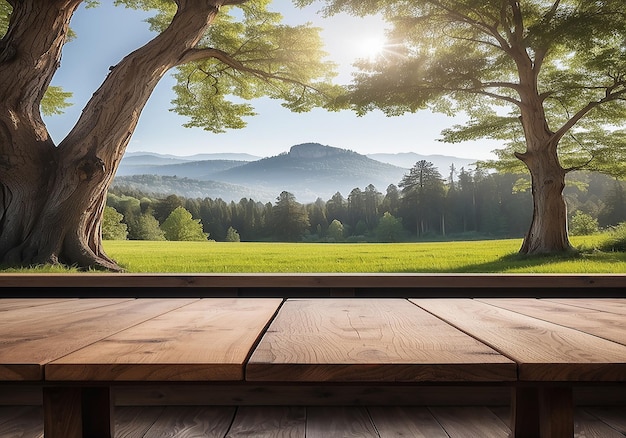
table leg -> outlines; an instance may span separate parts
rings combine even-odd
[[[44,421],[44,438],[110,438],[114,437],[113,406],[110,387],[92,388],[68,387],[45,387],[43,391]]]

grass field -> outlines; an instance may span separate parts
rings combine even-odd
[[[626,273],[626,253],[606,253],[587,250],[596,246],[599,236],[572,237],[572,244],[587,251],[576,257],[522,257],[517,254],[522,240],[494,240],[459,242],[372,244],[251,243],[113,241],[105,241],[105,248],[108,254],[129,272],[231,273],[281,273],[298,272],[305,273],[338,272],[441,273],[445,272],[456,273]]]

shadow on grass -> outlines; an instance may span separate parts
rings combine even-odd
[[[562,272],[563,273],[574,272],[566,269],[561,271],[554,269],[544,269],[550,265],[554,265],[566,262],[588,262],[597,269],[590,270],[589,272],[605,272],[624,273],[621,271],[613,270],[608,267],[616,263],[626,263],[626,252],[605,252],[595,250],[591,251],[577,251],[566,254],[558,254],[536,255],[532,256],[516,253],[506,255],[498,259],[484,263],[470,264],[453,269],[440,270],[432,269],[427,271],[434,273],[506,273],[521,269],[529,273],[537,272],[556,273]],[[405,270],[404,273],[417,272],[427,272],[422,270],[417,269],[415,270]],[[532,270],[539,267],[543,269]],[[602,267],[607,267],[606,269],[599,269]]]

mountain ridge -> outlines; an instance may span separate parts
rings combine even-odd
[[[365,155],[349,150],[311,142],[294,145],[286,152],[273,156],[250,161],[238,160],[189,160],[185,157],[150,153],[132,153],[123,159],[114,182],[130,183],[129,177],[141,175],[157,175],[163,178],[176,176],[178,180],[167,179],[170,190],[179,190],[178,194],[188,196],[192,185],[194,197],[218,197],[212,192],[218,188],[222,198],[229,197],[225,187],[233,186],[232,199],[238,201],[242,193],[256,193],[261,197],[255,200],[266,202],[274,201],[281,191],[290,191],[301,202],[313,202],[316,198],[329,199],[338,191],[346,198],[354,188],[362,189],[371,184],[383,193],[390,184],[397,185],[409,168],[421,159],[437,159],[439,164],[447,167],[456,160],[455,167],[459,169],[476,160],[464,159],[439,155],[435,156],[425,156],[413,153]],[[136,179],[131,185],[138,190],[142,190],[141,181],[147,181],[146,177]],[[192,157],[219,156],[223,154],[198,154]],[[155,186],[144,186],[147,191],[155,192]],[[183,187],[176,189],[176,183],[180,183]],[[402,166],[384,161],[394,161]],[[442,175],[449,169],[443,169]],[[158,179],[151,182],[156,185]],[[192,184],[190,180],[198,181]],[[230,156],[239,154],[226,154]]]

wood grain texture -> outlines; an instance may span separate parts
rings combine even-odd
[[[115,409],[115,438],[144,438],[146,433],[157,420],[165,408],[163,407],[119,407]]]
[[[444,408],[436,407],[430,409],[433,415],[446,431],[450,438],[508,438],[510,430],[493,412],[486,408],[482,407],[450,407]]]
[[[626,406],[613,406],[611,407],[587,407],[585,410],[590,413],[596,418],[601,420],[622,434],[626,436]]]
[[[281,299],[203,299],[134,326],[84,348],[46,365],[45,374],[47,380],[92,381],[214,381],[243,379],[243,365],[252,348],[281,303]]]
[[[581,409],[575,410],[574,437],[587,438],[624,438],[624,435],[592,415]]]
[[[380,438],[375,428],[367,411],[364,407],[311,407],[307,409],[306,438]]]
[[[518,313],[577,330],[626,345],[626,315],[623,315],[561,304],[543,300],[521,299],[501,299],[483,299],[479,301]]]
[[[43,438],[43,413],[41,407],[19,407],[7,408],[0,408],[0,437],[7,438]]]
[[[69,301],[69,299],[51,298],[52,299],[40,298],[17,298],[13,299],[9,298],[0,299],[0,312],[3,312],[23,308],[27,308],[40,306],[52,304],[56,304],[63,301]]]
[[[44,414],[44,432],[45,438],[83,438],[82,417],[82,400],[80,388],[44,388],[43,408]]]
[[[167,407],[147,432],[145,437],[154,438],[169,438],[173,437],[180,438],[223,438],[228,430],[235,412],[235,408],[223,407]]]
[[[443,300],[421,299],[411,301],[492,347],[518,363],[520,381],[606,381],[619,382],[626,381],[626,346],[622,345],[565,327],[550,323],[473,300],[465,299],[453,299]]]
[[[368,407],[371,418],[381,438],[398,438],[402,437],[421,438],[448,438],[448,435],[427,408],[407,407]]]
[[[515,364],[474,339],[401,299],[315,299],[311,300],[288,300],[283,306],[251,357],[247,367],[246,379],[250,381],[422,381],[508,381],[516,379]]]
[[[610,313],[614,313],[620,315],[626,315],[626,299],[604,299],[600,298],[596,299],[578,298],[574,299],[542,299],[551,302],[589,309]],[[626,289],[626,282],[622,287]]]
[[[244,437],[267,438],[305,438],[306,409],[302,407],[262,406],[255,407],[244,407],[238,408],[235,418],[226,438],[240,438]]]
[[[124,299],[84,299],[86,300],[63,301],[58,303],[3,312],[0,318],[0,380],[39,380],[43,378],[43,366],[52,361],[134,325],[195,301],[174,299],[170,300],[146,299],[141,301]]]

